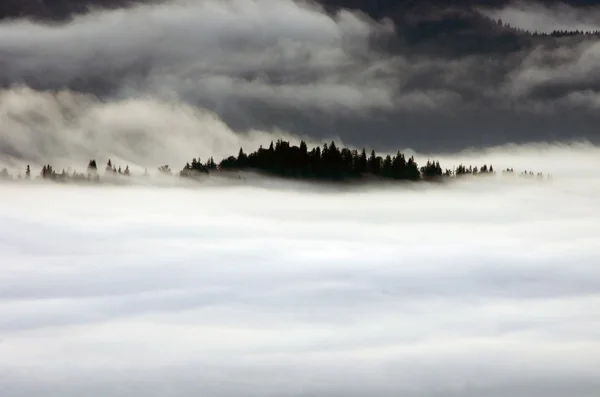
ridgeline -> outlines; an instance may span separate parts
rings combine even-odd
[[[317,146],[309,150],[306,143],[302,140],[299,146],[295,146],[281,139],[274,142],[266,149],[262,147],[247,155],[241,147],[237,156],[229,156],[216,163],[212,157],[203,163],[198,157],[185,164],[181,171],[173,173],[169,165],[163,165],[158,168],[159,174],[188,179],[198,179],[214,174],[223,174],[242,171],[251,171],[270,176],[290,179],[327,182],[348,182],[372,179],[413,182],[426,181],[443,181],[466,176],[488,176],[496,174],[493,165],[469,166],[461,164],[452,168],[442,169],[438,161],[430,160],[423,166],[419,166],[412,155],[409,159],[399,151],[394,155],[378,156],[373,149],[368,156],[366,149],[359,150],[346,148],[338,148],[334,141],[321,147]],[[96,160],[90,160],[86,172],[66,171],[57,172],[51,165],[44,165],[38,176],[32,176],[30,165],[26,167],[24,177],[20,173],[15,179],[6,168],[0,171],[0,180],[24,180],[39,179],[60,182],[99,182],[103,179],[121,176],[126,178],[132,175],[128,165],[124,168],[118,167],[109,159],[105,167],[104,178],[100,177]],[[519,176],[542,179],[552,177],[529,171],[522,171]],[[517,175],[512,168],[502,170],[502,174]],[[150,176],[146,168],[143,176]]]

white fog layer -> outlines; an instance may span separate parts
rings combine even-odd
[[[600,387],[600,220],[598,159],[593,148],[555,149],[528,158],[526,153],[505,155],[504,160],[519,159],[535,170],[546,171],[536,160],[552,155],[564,162],[567,172],[549,181],[480,178],[450,184],[363,188],[344,192],[322,191],[299,184],[297,189],[245,185],[188,188],[70,186],[29,182],[0,184],[0,395],[13,397],[204,396],[462,396],[473,397],[596,396]],[[576,176],[574,169],[593,169]]]

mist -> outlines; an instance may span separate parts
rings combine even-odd
[[[0,122],[6,132],[0,141],[0,150],[3,154],[0,163],[12,168],[22,168],[28,163],[37,165],[52,164],[57,168],[71,167],[82,170],[91,158],[112,159],[118,163],[127,163],[139,169],[148,168],[154,169],[164,164],[179,168],[193,158],[208,159],[211,155],[218,159],[237,153],[240,147],[252,148],[269,142],[275,138],[299,139],[277,129],[267,132],[255,130],[242,134],[236,134],[214,113],[178,102],[145,97],[103,102],[93,95],[78,94],[70,91],[48,92],[38,92],[26,87],[0,92]]]
[[[544,181],[509,178],[472,178],[449,184],[391,185],[335,192],[297,185],[245,185],[159,188],[153,187],[84,187],[29,183],[2,185],[0,209],[0,389],[10,396],[117,396],[142,395],[283,396],[347,395],[416,396],[592,396],[600,387],[596,369],[600,363],[599,323],[600,285],[598,242],[600,238],[600,180],[595,172],[584,172]],[[512,147],[486,154],[509,161],[520,158],[533,164],[548,155],[573,166],[599,168],[597,149],[582,144],[578,147],[539,149]]]

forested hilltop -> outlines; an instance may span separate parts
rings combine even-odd
[[[425,181],[442,181],[463,176],[487,176],[496,174],[493,165],[456,165],[451,168],[442,168],[439,161],[428,160],[426,164],[419,166],[413,156],[408,157],[399,151],[394,155],[379,156],[373,149],[368,155],[366,149],[339,148],[334,141],[321,147],[317,146],[309,150],[307,144],[303,140],[298,147],[280,139],[270,144],[266,149],[261,146],[258,150],[248,154],[241,148],[236,156],[229,156],[216,163],[212,156],[204,163],[197,157],[186,163],[181,171],[173,172],[168,164],[158,167],[159,174],[188,179],[195,179],[205,177],[211,174],[224,174],[239,171],[252,171],[272,176],[313,181],[342,182],[358,181],[368,178],[414,182]],[[95,160],[89,160],[86,172],[67,170],[57,171],[50,165],[44,165],[37,175],[33,174],[29,164],[22,175],[12,176],[6,168],[0,171],[0,179],[9,180],[23,180],[40,179],[61,182],[99,182],[103,180],[114,181],[116,177],[128,178],[132,175],[128,165],[124,167],[118,166],[109,159],[102,172]],[[517,174],[512,167],[501,171],[506,175],[518,175],[524,177],[551,178],[538,172],[524,171]],[[150,177],[147,168],[142,176]]]

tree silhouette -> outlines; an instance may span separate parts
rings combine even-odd
[[[386,179],[413,181],[425,180],[435,181],[453,177],[488,175],[494,173],[492,165],[472,166],[460,165],[453,170],[449,169],[443,169],[438,161],[430,160],[420,168],[413,156],[407,159],[399,150],[395,155],[387,154],[382,158],[372,149],[368,157],[365,147],[360,151],[348,148],[340,148],[334,141],[309,149],[305,141],[301,141],[298,147],[280,139],[270,143],[269,148],[265,149],[261,146],[254,152],[247,154],[241,147],[236,157],[232,155],[224,158],[216,165],[212,157],[203,167],[199,160],[193,159],[191,163],[187,163],[179,175],[185,177],[194,175],[190,170],[200,170],[205,173],[216,171],[228,172],[233,171],[253,170],[283,177],[337,181],[346,180],[356,180],[366,175],[370,175]]]
[[[171,169],[170,169],[169,165],[163,165],[158,168],[159,172],[164,175],[171,175],[172,173]]]
[[[6,180],[11,179],[11,175],[9,173],[7,168],[3,168],[0,172],[0,179]]]
[[[466,176],[477,177],[495,175],[494,166],[486,164],[478,166],[460,164],[452,169],[443,169],[438,161],[429,159],[423,166],[419,166],[413,156],[408,158],[398,150],[395,155],[387,154],[380,156],[372,149],[369,156],[365,147],[360,150],[340,147],[333,141],[310,149],[304,140],[297,146],[281,139],[270,143],[268,150],[261,146],[254,152],[246,153],[243,148],[239,149],[237,156],[232,155],[224,158],[217,164],[212,156],[204,163],[198,158],[193,158],[191,162],[186,163],[182,170],[174,175],[182,177],[196,177],[216,172],[231,172],[251,170],[280,177],[337,182],[344,181],[355,181],[369,176],[384,179],[403,181],[438,181]],[[63,169],[61,173],[56,173],[50,164],[43,165],[40,178],[59,182],[78,181],[100,181],[96,160],[92,159],[87,166],[87,173],[68,172]],[[502,171],[502,175],[516,175],[525,178],[544,179],[544,174],[527,170],[517,175],[512,168],[508,168]],[[124,171],[109,159],[106,165],[107,176],[119,174],[127,176],[131,175],[128,164]],[[157,168],[161,175],[173,175],[169,165],[163,165]],[[13,179],[4,168],[0,173],[1,179]],[[32,169],[27,165],[24,179],[30,179]],[[144,176],[149,177],[148,170],[144,169]]]

